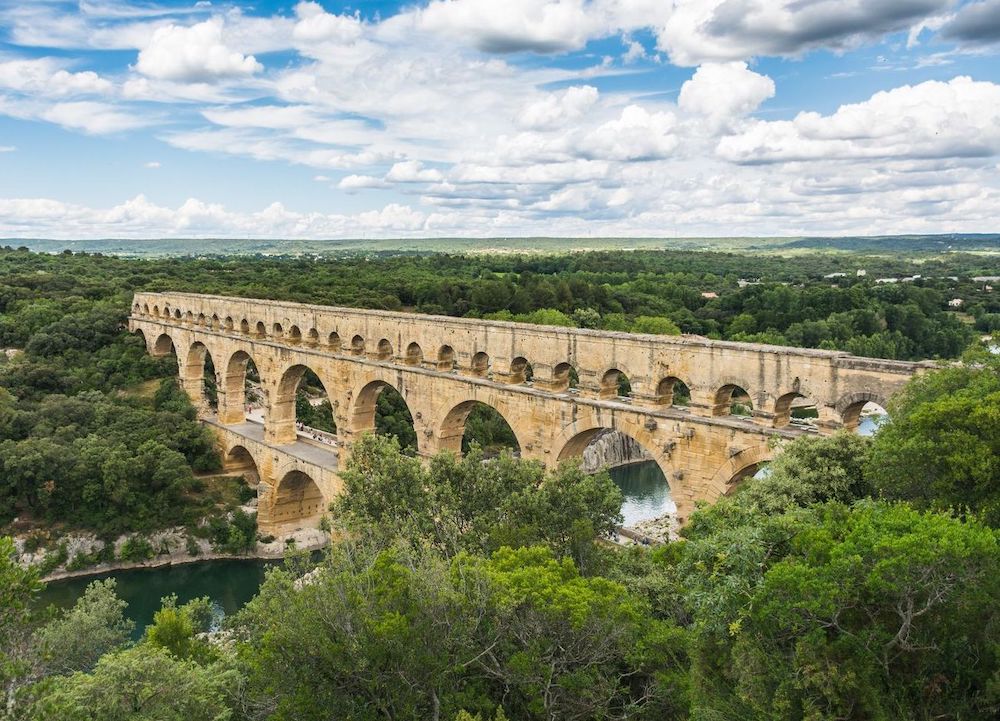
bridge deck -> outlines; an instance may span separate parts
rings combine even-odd
[[[225,425],[221,423],[213,416],[204,416],[200,419],[207,424],[246,438],[300,460],[317,465],[335,472],[338,470],[339,454],[335,449],[325,444],[303,439],[291,444],[277,446],[264,441],[264,427],[259,423],[251,421],[232,425]]]

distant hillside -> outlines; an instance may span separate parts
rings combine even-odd
[[[115,239],[78,240],[30,239],[0,239],[0,245],[25,246],[37,252],[56,253],[66,250],[81,251],[127,256],[287,255],[341,255],[361,252],[426,253],[444,252],[463,253],[543,252],[550,253],[596,250],[651,250],[658,249],[793,254],[811,251],[850,252],[873,254],[938,254],[948,252],[1000,252],[1000,234],[959,234],[864,237],[805,237],[783,238],[728,237],[710,238],[460,238],[300,240],[263,239],[155,239],[137,240]]]

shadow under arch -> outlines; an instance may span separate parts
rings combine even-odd
[[[304,522],[322,515],[324,511],[324,501],[322,492],[313,478],[301,470],[291,470],[284,475],[275,488],[273,493],[268,521],[274,524],[283,524],[297,522]]]
[[[241,473],[249,486],[255,489],[259,485],[261,478],[258,465],[253,456],[245,446],[239,445],[234,445],[225,454],[223,461],[223,469],[229,473]]]
[[[396,437],[402,449],[418,450],[417,438],[412,414],[407,403],[397,388],[386,380],[379,379],[370,381],[354,394],[348,419],[351,436],[355,439],[367,432]]]
[[[519,455],[523,446],[512,426],[500,410],[485,402],[476,400],[467,400],[457,404],[446,414],[439,427],[439,449],[462,455],[468,451],[472,442],[478,442],[486,455],[495,455],[506,448]]]

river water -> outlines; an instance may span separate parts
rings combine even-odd
[[[219,617],[236,612],[255,595],[264,578],[267,567],[276,562],[248,560],[212,560],[200,562],[146,569],[134,569],[112,572],[100,575],[50,582],[40,594],[40,602],[44,607],[51,603],[60,608],[69,607],[82,595],[87,585],[95,580],[111,577],[117,580],[117,594],[128,603],[126,615],[136,623],[134,637],[139,638],[146,626],[152,622],[153,614],[159,610],[163,596],[176,594],[180,604],[205,595],[212,600]]]
[[[676,507],[671,498],[668,484],[661,470],[654,461],[644,461],[609,469],[610,476],[622,491],[624,496],[622,511],[624,518],[624,526],[630,527],[641,521],[660,517],[667,513],[676,511]]]

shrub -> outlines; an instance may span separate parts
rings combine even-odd
[[[139,562],[149,560],[153,558],[155,554],[151,543],[145,538],[135,536],[126,540],[123,544],[119,552],[119,556],[120,560],[128,562]]]

